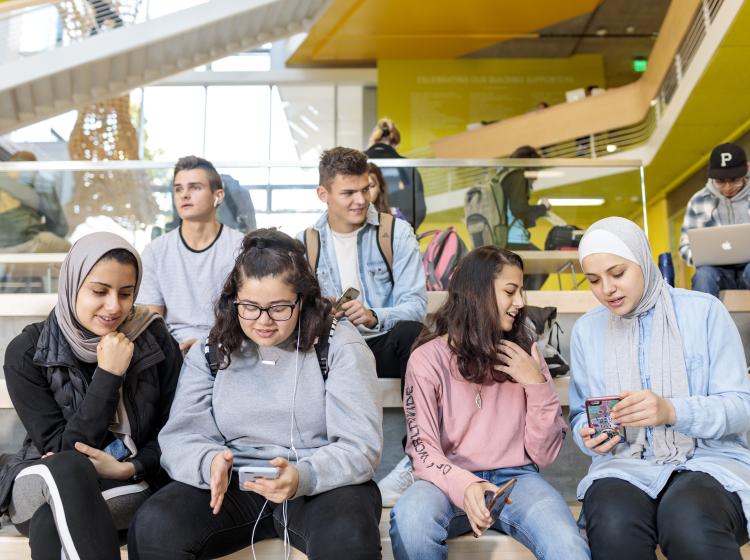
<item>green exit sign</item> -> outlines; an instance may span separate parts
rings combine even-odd
[[[646,71],[647,67],[647,59],[643,57],[636,57],[632,59],[632,68],[634,72],[638,73],[642,73]]]

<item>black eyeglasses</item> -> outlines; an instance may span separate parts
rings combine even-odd
[[[266,312],[269,318],[274,321],[286,321],[291,319],[294,309],[300,301],[301,296],[299,294],[293,304],[279,304],[266,307],[261,307],[254,304],[245,303],[238,301],[233,302],[237,309],[238,315],[245,320],[258,320],[264,311]]]

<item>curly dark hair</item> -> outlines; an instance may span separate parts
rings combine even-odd
[[[319,185],[329,190],[337,175],[348,176],[359,176],[368,172],[367,161],[367,156],[361,151],[349,148],[341,147],[335,147],[325,151],[321,155],[319,165]]]
[[[447,300],[437,312],[433,328],[423,330],[413,346],[415,348],[437,337],[446,335],[449,347],[456,357],[461,375],[469,382],[482,383],[491,380],[498,382],[515,381],[508,375],[495,370],[493,366],[500,365],[498,358],[498,345],[504,339],[514,342],[530,353],[532,340],[526,327],[524,308],[520,309],[510,332],[503,332],[498,327],[500,320],[493,282],[506,266],[515,266],[523,270],[523,261],[518,255],[503,248],[491,246],[482,246],[468,253],[459,263],[449,283]]]
[[[299,349],[306,352],[311,348],[324,327],[326,318],[330,314],[332,305],[330,301],[322,297],[318,282],[307,262],[304,245],[299,241],[277,230],[271,229],[259,229],[247,234],[243,241],[241,250],[214,307],[215,323],[209,334],[209,344],[216,345],[219,364],[223,370],[230,365],[232,353],[239,349],[243,341],[248,339],[241,328],[236,307],[233,303],[243,282],[248,278],[259,279],[274,276],[283,278],[300,297]],[[297,339],[297,329],[289,338]]]

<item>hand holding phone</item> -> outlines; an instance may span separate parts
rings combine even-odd
[[[486,506],[489,511],[492,522],[490,523],[493,524],[500,516],[502,511],[506,504],[512,503],[510,495],[517,481],[517,478],[512,478],[500,487],[494,492],[489,490],[485,492],[485,498]],[[477,537],[481,535],[474,535]]]
[[[589,426],[595,430],[592,437],[596,438],[602,434],[606,434],[609,440],[619,435],[621,442],[625,437],[625,428],[614,420],[611,415],[612,408],[621,401],[620,396],[604,396],[602,397],[594,397],[586,399],[585,404],[588,421]]]
[[[243,484],[246,482],[255,482],[257,478],[261,478],[273,480],[279,478],[279,469],[276,467],[267,467],[246,466],[238,468],[240,490],[247,491]]]
[[[336,302],[334,308],[334,312],[338,312],[341,311],[341,306],[347,302],[355,300],[359,297],[360,293],[356,288],[348,287],[341,296]]]

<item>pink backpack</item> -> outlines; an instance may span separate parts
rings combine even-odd
[[[431,230],[418,235],[417,240],[429,237],[433,237],[423,255],[423,261],[426,277],[427,291],[442,291],[447,290],[449,281],[458,262],[466,255],[468,251],[466,246],[452,226],[445,230]]]

